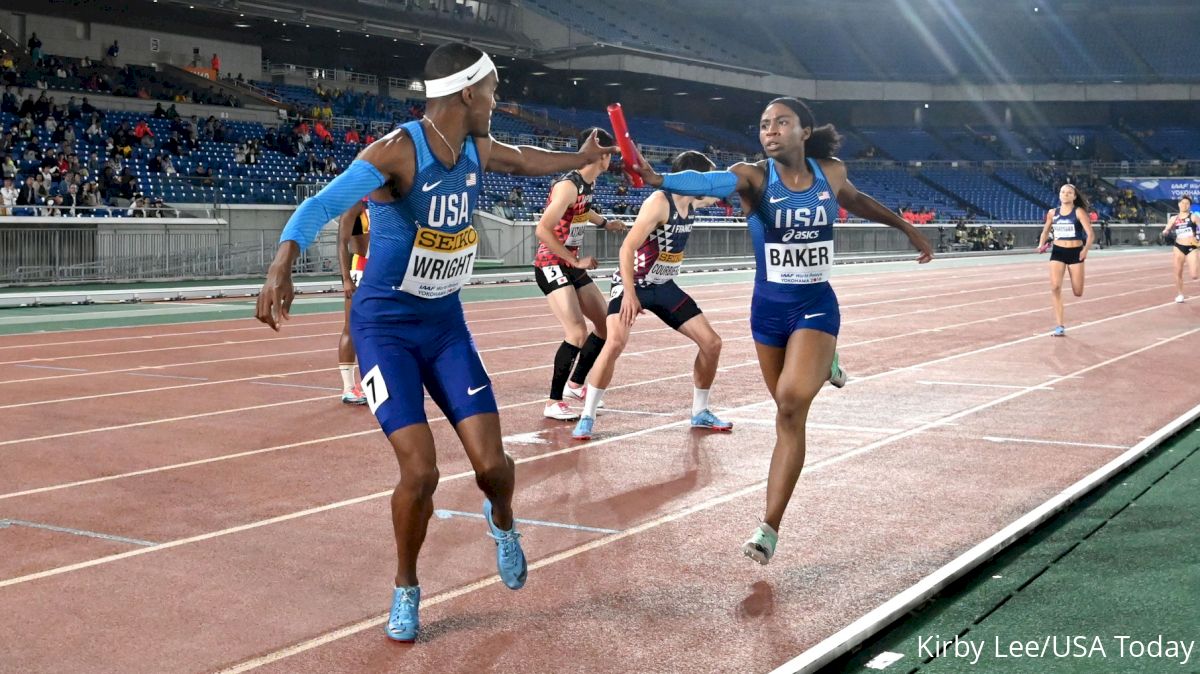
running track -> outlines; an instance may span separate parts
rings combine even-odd
[[[1174,304],[1166,259],[1160,254],[1115,254],[1089,259],[1086,297],[1067,299],[1068,339],[1051,339],[1045,260],[969,267],[945,263],[836,278],[844,319],[840,348],[853,381],[844,390],[823,390],[810,415],[808,464],[784,524],[777,557],[765,568],[742,559],[739,548],[760,515],[773,433],[773,407],[761,382],[747,330],[750,285],[744,276],[689,276],[690,290],[724,338],[723,366],[712,395],[719,414],[737,422],[733,434],[715,436],[686,428],[693,347],[649,316],[639,320],[591,443],[570,441],[571,425],[540,418],[558,331],[541,298],[469,303],[467,313],[498,393],[508,451],[518,459],[517,516],[546,523],[521,526],[532,572],[526,589],[511,593],[494,577],[494,550],[479,519],[448,513],[433,519],[419,568],[424,592],[422,642],[406,648],[381,634],[395,564],[387,500],[396,477],[394,457],[367,411],[338,404],[333,364],[340,314],[299,315],[277,335],[247,318],[199,323],[0,336],[0,672],[415,671],[765,672],[791,659],[1057,493],[1194,405],[1196,344],[1200,343],[1200,308]],[[434,501],[440,510],[475,514],[482,501],[449,424],[431,407],[442,481]]]

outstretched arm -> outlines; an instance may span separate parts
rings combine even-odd
[[[532,146],[517,146],[509,145],[490,138],[486,144],[490,145],[484,162],[486,170],[525,176],[538,176],[551,175],[581,168],[600,159],[605,155],[615,153],[617,148],[600,146],[594,132],[577,152],[563,152],[546,150]]]
[[[839,160],[822,160],[822,168],[835,191],[837,202],[849,212],[870,221],[887,225],[904,232],[915,249],[919,252],[918,263],[928,263],[933,257],[933,252],[928,240],[909,223],[873,198],[859,191],[847,177],[845,165]]]

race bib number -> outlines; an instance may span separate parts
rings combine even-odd
[[[372,368],[362,377],[361,384],[362,391],[367,399],[370,410],[373,413],[385,402],[389,399],[389,395],[387,387],[377,364]]]
[[[446,296],[458,291],[466,284],[472,274],[478,240],[478,234],[472,226],[455,233],[446,233],[428,228],[421,228],[417,231],[405,276],[399,290],[424,299],[434,299]]]
[[[569,280],[565,274],[561,265],[551,265],[544,267],[539,267],[540,273],[542,273],[547,284],[565,285]]]
[[[1054,239],[1072,239],[1076,237],[1076,226],[1074,222],[1054,222],[1052,230]]]
[[[364,274],[367,258],[354,253],[351,262],[351,268],[348,274],[356,288],[360,285]]]
[[[1185,225],[1181,226],[1176,226],[1176,238],[1192,238],[1194,235],[1194,231],[1191,225]]]
[[[655,262],[646,272],[645,281],[650,284],[659,284],[674,280],[678,276],[684,257],[682,252],[673,253],[665,252],[660,252]]]
[[[833,241],[822,241],[809,243],[782,243],[765,245],[766,276],[769,282],[787,284],[810,284],[828,281],[831,275],[833,260]]]
[[[583,213],[575,216],[572,221],[564,244],[566,247],[578,248],[583,245],[586,228],[590,221],[587,213]]]

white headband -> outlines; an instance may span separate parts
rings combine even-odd
[[[478,61],[464,69],[445,77],[424,81],[426,98],[436,98],[450,95],[458,92],[469,86],[476,84],[496,69],[493,63],[485,52]]]

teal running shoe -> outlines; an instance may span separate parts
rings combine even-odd
[[[587,440],[591,439],[593,430],[594,418],[587,416],[581,417],[572,433],[573,439],[580,440]]]
[[[761,523],[755,530],[752,536],[742,547],[743,554],[762,565],[766,565],[774,554],[778,540],[778,533],[766,523]]]
[[[505,585],[513,590],[520,589],[525,584],[527,576],[527,562],[519,542],[520,534],[516,531],[515,522],[511,530],[507,531],[500,530],[494,523],[492,519],[492,505],[490,500],[485,499],[483,506],[483,513],[489,528],[489,534],[495,541],[497,548],[497,560],[498,572]]]
[[[704,428],[716,431],[727,432],[732,430],[733,426],[733,422],[726,422],[721,420],[708,410],[704,410],[691,418],[691,426],[694,428]]]
[[[828,381],[836,388],[841,388],[845,386],[847,382],[847,376],[845,371],[840,367],[839,356],[836,349],[831,366],[831,373]]]
[[[416,640],[419,627],[418,610],[420,598],[420,586],[406,586],[394,588],[393,602],[385,632],[387,637],[395,641],[412,643]]]

